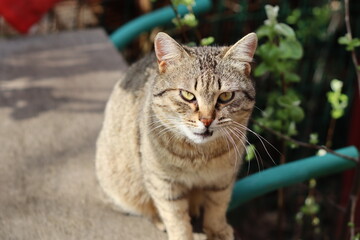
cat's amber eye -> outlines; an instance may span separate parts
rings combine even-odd
[[[190,102],[195,100],[196,99],[194,94],[193,94],[189,92],[184,90],[180,90],[180,94],[183,99]]]
[[[224,92],[220,94],[218,100],[218,102],[222,103],[226,103],[230,102],[233,98],[234,97],[234,93],[232,92]]]

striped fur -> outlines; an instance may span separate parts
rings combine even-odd
[[[240,166],[246,140],[246,126],[254,105],[255,93],[253,84],[249,77],[250,66],[257,43],[256,34],[249,34],[231,47],[205,47],[189,48],[180,45],[164,33],[159,33],[155,40],[155,55],[146,57],[132,66],[126,76],[115,87],[106,107],[104,124],[97,143],[96,169],[99,182],[105,192],[124,212],[142,215],[150,219],[160,228],[166,229],[169,240],[193,240],[189,215],[198,215],[202,207],[204,211],[204,230],[209,240],[233,240],[233,229],[227,224],[225,215],[235,177]],[[230,92],[228,102],[219,100],[224,92]],[[180,91],[185,91],[195,98],[186,100]]]

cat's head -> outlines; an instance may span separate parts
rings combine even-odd
[[[195,143],[201,144],[234,133],[243,133],[255,103],[255,89],[250,77],[252,59],[257,46],[257,37],[255,33],[248,34],[232,46],[228,47],[202,47],[190,48],[179,44],[165,33],[158,33],[155,39],[155,51],[158,62],[158,74],[154,82],[152,108],[158,120],[170,131],[179,136],[183,136]]]

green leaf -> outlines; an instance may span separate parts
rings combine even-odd
[[[296,95],[290,94],[286,94],[288,95],[285,95],[278,97],[277,102],[280,106],[289,108],[290,107],[295,107],[299,106],[301,102],[300,101]]]
[[[332,109],[331,113],[332,117],[332,118],[337,119],[341,118],[344,114],[344,110],[342,109]]]
[[[182,25],[182,19],[174,18],[171,20],[174,25],[178,28]]]
[[[288,116],[289,115],[287,109],[278,109],[276,112],[276,118],[280,119],[281,120],[287,120],[289,119]]]
[[[311,133],[310,136],[310,140],[308,141],[312,144],[318,144],[319,140],[318,139],[318,134],[316,133]]]
[[[301,17],[301,13],[300,9],[296,9],[294,10],[293,10],[291,14],[287,17],[286,21],[288,22],[286,23],[292,24],[296,24],[300,18]]]
[[[358,38],[351,38],[349,34],[346,34],[346,35],[339,38],[338,41],[339,44],[344,45],[346,46],[346,50],[349,51],[353,51],[355,48],[360,46],[360,39]]]
[[[201,39],[200,45],[204,46],[211,45],[213,42],[214,44],[215,38],[211,36],[206,38]]]
[[[275,45],[269,42],[263,44],[258,48],[257,53],[263,60],[273,64],[277,62],[277,60],[281,55],[281,50]]]
[[[332,109],[331,114],[332,118],[336,119],[340,118],[344,115],[344,111],[348,105],[348,96],[344,94],[341,93],[342,87],[343,87],[343,83],[339,80],[335,79],[333,79],[330,84],[332,91],[328,92],[327,95],[328,101],[331,105]]]
[[[272,35],[272,29],[271,27],[266,25],[263,25],[257,29],[256,33],[259,39],[263,38],[264,37],[268,37]]]
[[[348,45],[350,42],[349,36],[347,35],[343,36],[338,38],[338,43],[344,45]]]
[[[341,92],[343,86],[343,82],[337,79],[333,79],[330,83],[331,89],[335,92]]]
[[[284,73],[285,81],[288,82],[300,82],[301,79],[300,79],[299,75],[296,74],[291,72],[286,72]]]
[[[281,131],[282,129],[282,127],[283,125],[281,120],[275,120],[273,121],[272,121],[271,125],[274,130]]]
[[[301,107],[297,106],[294,106],[290,108],[289,111],[290,118],[294,120],[295,122],[299,122],[303,120],[305,115],[303,109]]]
[[[354,40],[353,38],[349,44],[346,49],[349,51],[353,51],[355,48],[360,46],[360,39],[356,38],[354,38]]]
[[[347,223],[348,227],[352,228],[356,227],[355,226],[354,222],[348,222],[348,225]]]
[[[317,183],[316,179],[313,178],[309,180],[309,187],[310,189],[314,189],[316,187]]]
[[[258,77],[262,76],[269,71],[269,69],[266,64],[267,63],[263,62],[261,63],[255,68],[254,72],[254,76],[257,77]]]
[[[312,197],[307,197],[305,201],[305,203],[303,207],[301,207],[301,212],[306,215],[314,215],[318,213],[320,208],[318,204],[316,203],[314,198]]]
[[[194,14],[192,13],[187,13],[189,14],[185,14],[185,16],[183,18],[183,23],[186,25],[190,27],[196,27],[198,24],[198,22]]]
[[[247,146],[246,149],[246,155],[245,159],[246,161],[250,161],[255,158],[256,154],[255,152],[256,150],[255,146],[252,144],[251,144]]]
[[[189,41],[186,45],[186,46],[191,47],[196,47],[197,46],[196,42],[192,41],[190,43]]]
[[[280,57],[283,59],[293,59],[297,60],[302,58],[303,54],[303,50],[302,46],[299,41],[295,40],[297,39],[292,39],[290,40],[282,40],[279,45],[279,49],[281,50],[282,54]]]
[[[277,100],[277,102],[280,106],[284,107],[288,107],[292,106],[292,100],[289,96],[285,95],[286,96],[280,96]]]
[[[292,136],[297,134],[297,131],[295,122],[291,122],[289,125],[288,130],[287,132],[289,136]]]
[[[283,23],[277,23],[274,28],[277,33],[286,37],[286,38],[295,39],[295,33],[293,29],[288,25]]]
[[[191,6],[195,5],[195,0],[171,0],[172,4],[176,7],[178,7],[180,5]]]
[[[265,118],[270,118],[274,112],[274,108],[270,106],[269,106],[263,111],[262,112],[262,116]]]
[[[265,9],[267,17],[267,20],[265,22],[266,25],[272,25],[276,23],[277,21],[278,14],[279,10],[279,6],[272,6],[267,4],[266,6],[265,4]]]

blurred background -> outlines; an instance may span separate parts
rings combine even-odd
[[[331,121],[331,107],[326,96],[330,88],[330,81],[335,78],[343,81],[343,93],[349,97],[349,103],[342,118],[338,119],[332,130],[332,148],[335,149],[350,145],[360,146],[360,108],[356,82],[356,73],[351,58],[351,53],[338,43],[338,39],[346,33],[344,18],[344,2],[332,0],[296,0],[292,1],[232,0],[212,0],[213,6],[209,12],[196,16],[199,23],[195,30],[191,28],[186,29],[186,40],[183,36],[183,32],[170,22],[164,26],[160,26],[142,34],[119,52],[130,64],[153,50],[153,39],[157,32],[164,31],[179,41],[185,43],[198,41],[199,37],[213,36],[215,45],[231,45],[247,33],[255,31],[265,22],[267,16],[263,7],[267,4],[280,6],[278,21],[291,25],[303,47],[303,56],[297,65],[295,70],[302,80],[293,87],[301,94],[301,104],[305,113],[305,119],[300,123],[296,139],[307,141],[310,134],[317,131],[320,145],[325,145],[329,132]],[[18,19],[9,14],[10,20],[3,17],[11,11],[6,8],[5,0],[0,5],[0,39],[4,40],[23,37],[27,35],[46,35],[64,31],[75,31],[80,29],[101,28],[109,35],[128,22],[140,16],[170,4],[168,0],[135,0],[131,1],[111,0],[102,0],[24,1],[23,9],[15,9],[23,16]],[[299,213],[307,214],[305,210],[301,210],[308,195],[309,187],[307,182],[287,189],[285,209],[284,239],[342,239],[347,221],[343,219],[352,179],[352,172],[319,179],[315,191],[315,206],[322,209],[310,213],[308,217],[299,219]],[[273,193],[247,204],[238,211],[230,214],[233,224],[245,239],[282,239],[277,237],[277,194]],[[246,167],[243,176],[265,169],[274,165],[267,155],[267,150],[276,160],[279,154],[269,145],[265,151],[256,137],[249,136],[251,142],[257,146],[261,161],[260,168],[255,162]],[[268,91],[274,86],[267,82],[267,77],[259,77],[255,79],[257,87],[257,108],[254,112],[254,117],[260,116],[266,104]],[[353,37],[360,37],[360,1],[351,1],[350,12]],[[287,155],[289,161],[315,154],[315,150],[301,148],[294,149],[290,148]],[[281,147],[278,139],[270,134],[262,133],[277,149]],[[27,19],[27,9],[36,9],[39,3],[42,7]],[[255,56],[255,65],[259,64],[260,59]]]

